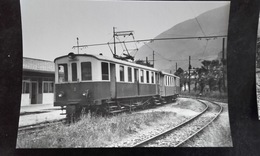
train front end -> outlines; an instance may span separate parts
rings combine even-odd
[[[54,60],[55,64],[55,95],[54,106],[59,106],[63,109],[66,109],[66,113],[67,117],[76,116],[80,114],[84,110],[86,111],[96,109],[100,104],[101,106],[101,101],[99,97],[95,97],[98,95],[103,95],[95,93],[97,89],[96,87],[98,86],[97,81],[95,81],[96,75],[98,72],[93,71],[93,67],[97,66],[96,64],[98,63],[96,58],[89,55],[83,54],[78,54],[70,53],[67,55],[59,57]],[[105,91],[104,89],[101,91]]]

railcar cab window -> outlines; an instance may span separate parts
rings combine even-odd
[[[101,63],[102,73],[102,80],[109,80],[109,74],[108,63],[103,62]]]
[[[139,79],[139,70],[135,68],[134,69],[134,80],[136,83]]]
[[[59,64],[58,67],[58,82],[68,82],[68,68],[67,64]]]
[[[146,79],[147,81],[145,82],[149,83],[149,71],[146,71]]]
[[[120,66],[120,81],[124,81],[124,66]]]
[[[71,64],[72,76],[72,81],[77,81],[78,80],[77,75],[77,63],[73,63]]]
[[[140,78],[141,82],[144,82],[144,71],[142,70],[140,70]]]
[[[130,67],[128,67],[128,82],[132,82],[132,68]]]
[[[151,83],[154,83],[154,72],[151,72]]]
[[[81,65],[81,75],[82,81],[87,80],[92,80],[92,73],[91,62],[82,62]]]

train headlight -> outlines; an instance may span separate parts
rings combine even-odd
[[[59,98],[64,97],[64,92],[60,92],[58,95],[58,97],[61,97]]]
[[[71,59],[75,59],[76,55],[72,52],[71,51],[68,55],[69,58]]]
[[[82,93],[82,97],[83,96],[87,98],[88,98],[89,94],[89,90],[86,90],[86,91]]]

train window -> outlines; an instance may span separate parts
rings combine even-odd
[[[67,64],[59,64],[58,67],[58,82],[67,82],[68,80],[68,69]]]
[[[124,81],[124,66],[120,66],[120,81]]]
[[[72,81],[77,81],[78,80],[77,75],[77,63],[72,63],[71,66],[72,64],[71,68],[72,72]]]
[[[140,78],[141,82],[144,82],[144,71],[142,69],[140,72]]]
[[[174,77],[174,86],[176,86],[176,77]]]
[[[154,72],[151,72],[151,83],[154,83]]]
[[[149,83],[149,71],[146,71],[146,77],[147,81],[145,82]]]
[[[81,72],[82,76],[81,74],[82,81],[87,80],[92,80],[92,73],[91,62],[82,62],[81,65]]]
[[[101,63],[102,71],[102,80],[109,80],[109,74],[108,63],[103,62]]]
[[[139,75],[138,69],[135,68],[134,71],[134,78],[135,82],[139,80],[139,77],[138,79]]]
[[[130,67],[128,67],[128,82],[132,82],[132,68]]]

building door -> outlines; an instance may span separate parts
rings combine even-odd
[[[115,98],[114,99],[117,97],[116,82],[116,69],[115,64],[112,64],[111,62],[110,67],[110,90],[111,98]]]
[[[32,82],[31,85],[31,104],[36,104],[37,102],[37,82]]]

